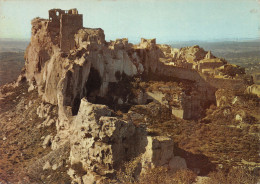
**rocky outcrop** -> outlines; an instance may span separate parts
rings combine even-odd
[[[197,45],[190,47],[185,47],[180,49],[180,51],[178,55],[178,58],[183,59],[184,59],[189,62],[190,61],[195,61],[195,62],[199,61],[203,59],[207,56],[207,52],[202,48],[201,48]]]
[[[66,109],[71,108],[71,115],[76,115],[80,104],[80,99],[87,96],[93,103],[98,98],[106,96],[111,85],[117,83],[123,79],[122,76],[133,77],[141,74],[164,76],[172,78],[178,78],[193,81],[205,91],[211,99],[216,87],[221,87],[220,83],[213,82],[209,79],[193,69],[180,67],[175,66],[174,62],[181,61],[189,63],[195,62],[199,62],[205,58],[214,58],[211,53],[208,53],[198,46],[189,47],[178,50],[174,50],[176,57],[171,55],[168,47],[158,46],[155,40],[150,40],[142,39],[139,45],[129,44],[127,39],[120,39],[106,43],[103,29],[97,29],[81,28],[75,35],[75,47],[68,53],[63,53],[57,44],[51,41],[53,36],[49,30],[48,25],[48,20],[42,19],[34,19],[32,22],[32,35],[31,42],[27,49],[25,56],[26,60],[26,77],[30,85],[38,88],[38,92],[42,97],[43,101],[59,106],[60,117],[64,117],[62,121],[68,119]]]
[[[71,148],[69,159],[72,167],[68,173],[74,176],[74,182],[82,181],[82,183],[88,183],[92,179],[88,179],[98,177],[98,180],[114,177],[117,169],[118,170],[122,167],[123,163],[129,161],[138,156],[141,155],[142,159],[141,160],[143,171],[147,168],[153,168],[157,166],[163,166],[175,169],[186,168],[185,160],[179,157],[174,157],[173,151],[174,151],[173,143],[172,139],[168,137],[156,136],[154,137],[148,136],[144,128],[135,126],[131,121],[122,120],[116,117],[112,117],[112,111],[107,106],[91,104],[86,99],[82,99],[78,115],[77,116],[72,125],[73,132],[70,138]],[[86,171],[86,175],[80,176],[79,171],[73,169],[74,165],[80,165],[82,170]],[[97,178],[93,180],[97,181]]]
[[[107,177],[115,175],[115,170],[121,167],[122,163],[135,157],[144,151],[146,143],[147,144],[145,132],[143,129],[135,127],[131,122],[124,121],[112,116],[112,112],[105,105],[96,105],[89,103],[86,99],[82,99],[79,112],[76,119],[74,120],[72,125],[73,129],[73,134],[71,137],[71,146],[70,159],[71,165],[81,163],[84,170],[95,173],[100,176]]]
[[[260,96],[260,85],[255,84],[250,86],[246,89],[246,91],[247,93],[257,95],[259,98]]]
[[[89,183],[113,177],[122,164],[142,154],[142,166],[143,170],[148,167],[164,166],[174,169],[187,167],[184,159],[174,156],[173,140],[166,136],[148,136],[144,126],[135,124],[135,120],[139,118],[146,121],[139,112],[129,111],[128,118],[120,118],[106,105],[117,106],[113,109],[118,111],[117,107],[125,106],[126,113],[131,106],[139,104],[139,108],[154,106],[153,110],[159,115],[161,106],[169,113],[184,119],[197,119],[203,116],[203,112],[206,108],[215,103],[215,91],[220,87],[229,88],[230,81],[225,85],[220,85],[224,77],[216,79],[210,75],[206,75],[200,70],[210,68],[215,70],[226,63],[198,46],[174,49],[166,45],[157,45],[155,39],[142,39],[139,45],[133,45],[125,38],[107,42],[103,29],[82,28],[82,16],[73,9],[68,12],[58,9],[54,9],[49,12],[51,16],[49,20],[37,18],[32,20],[32,34],[31,41],[26,51],[25,57],[26,61],[26,69],[25,76],[30,86],[29,91],[37,88],[39,94],[43,102],[37,109],[38,116],[45,119],[42,127],[49,126],[56,122],[57,136],[46,136],[42,145],[45,148],[51,146],[52,150],[57,150],[66,145],[70,147],[69,161],[71,166],[68,173],[75,183]],[[159,81],[176,81],[176,85],[183,86],[172,88],[166,85],[150,90],[141,87],[137,79],[146,82],[150,80]],[[58,119],[52,119],[47,115],[51,110],[51,105],[58,106]],[[69,17],[78,23],[74,29],[63,22]],[[41,162],[41,169],[56,168],[59,164],[47,163],[43,166]],[[160,108],[151,102],[160,102]],[[57,16],[55,12],[63,14]],[[239,80],[238,84],[244,83]]]
[[[107,93],[108,84],[112,82],[117,82],[116,73],[120,74],[124,73],[128,76],[132,76],[143,71],[142,65],[137,63],[133,63],[129,57],[126,50],[122,48],[112,49],[108,46],[105,45],[103,29],[82,29],[75,35],[76,45],[77,49],[72,51],[69,56],[63,54],[56,45],[50,44],[51,37],[47,33],[47,28],[44,24],[45,20],[37,19],[32,22],[33,25],[32,32],[35,32],[25,54],[26,62],[26,75],[27,79],[31,85],[36,85],[40,94],[42,94],[44,101],[54,104],[58,104],[58,99],[57,94],[61,93],[64,96],[59,105],[68,106],[75,106],[80,99],[88,94],[90,94],[94,91],[95,95],[103,96]],[[97,84],[87,84],[89,72],[93,80],[88,82]],[[41,24],[36,33],[34,24],[38,24]],[[48,43],[41,43],[45,40]],[[91,89],[86,89],[87,87],[91,87]]]
[[[188,168],[187,167],[185,159],[182,158],[178,156],[174,156],[174,152],[173,154],[174,149],[173,140],[170,138],[166,136],[157,136],[151,137],[153,136],[148,136],[147,139],[147,144],[146,149],[143,155],[142,156],[142,166],[143,170],[141,171],[145,172],[145,169],[150,168],[154,168],[159,166],[163,166],[169,168],[173,170],[184,169]]]
[[[192,83],[187,83],[183,86],[182,86],[175,82],[159,82],[146,84],[146,89],[143,91],[139,90],[134,101],[140,105],[145,105],[149,102],[152,101],[156,103],[159,103],[164,106],[170,109],[173,115],[183,119],[197,119],[204,116],[204,109],[210,105],[215,103],[215,93],[214,89],[208,88],[209,89],[204,89],[195,85]]]

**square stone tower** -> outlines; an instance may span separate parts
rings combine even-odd
[[[64,10],[58,9],[52,9],[50,10],[49,11],[49,30],[54,44],[58,44],[62,52],[69,53],[70,50],[74,48],[75,44],[74,37],[75,33],[80,29],[83,28],[83,18],[82,14],[78,14],[78,13],[77,9]]]

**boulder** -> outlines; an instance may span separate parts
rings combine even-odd
[[[147,138],[148,142],[145,153],[143,155],[143,162],[144,168],[147,164],[148,165],[153,168],[157,166],[161,166],[168,165],[169,162],[174,155],[173,154],[173,142],[171,138],[164,136],[157,136],[153,137],[149,136]]]
[[[187,165],[185,159],[180,157],[181,156],[174,156],[169,162],[169,168],[173,170],[186,169],[187,169]]]
[[[51,142],[53,138],[53,136],[49,135],[47,135],[44,139],[43,143],[42,144],[43,148],[49,147],[51,144]]]

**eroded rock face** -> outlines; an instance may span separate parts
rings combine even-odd
[[[71,137],[71,146],[70,159],[71,165],[81,163],[83,169],[105,177],[112,176],[115,174],[115,170],[121,167],[122,163],[135,157],[144,152],[147,143],[145,131],[141,128],[137,128],[133,123],[121,120],[115,117],[112,117],[112,113],[107,106],[91,104],[86,99],[82,99],[79,112],[72,125],[73,129],[73,134]]]
[[[33,83],[34,80],[39,86],[41,83],[41,73],[46,61],[48,61],[53,52],[54,49],[58,49],[52,43],[50,37],[48,36],[47,25],[47,20],[39,19],[37,19],[37,18],[32,20],[31,25],[32,23],[32,27],[31,32],[32,32],[31,41],[29,45],[26,50],[25,56],[26,64],[25,63],[26,69],[26,77],[29,82],[29,83]]]
[[[119,43],[106,43],[104,39],[105,37],[104,33],[102,29],[80,29],[75,36],[76,48],[68,54],[62,53],[58,46],[51,43],[51,37],[48,33],[47,20],[35,19],[31,22],[33,26],[32,31],[33,33],[30,45],[28,47],[25,55],[26,63],[26,77],[30,84],[38,87],[39,94],[41,94],[44,101],[53,104],[59,104],[63,106],[78,106],[74,108],[78,108],[80,99],[89,93],[94,93],[94,95],[104,96],[107,91],[109,83],[114,82],[118,82],[119,79],[116,77],[116,73],[121,74],[125,74],[128,76],[133,76],[143,71],[143,67],[141,63],[135,63],[132,61],[124,47],[115,47]],[[97,83],[94,90],[92,89],[93,85],[87,86],[87,84],[89,73],[93,76],[94,80],[88,82]],[[56,94],[60,94],[64,97],[60,100]],[[127,43],[123,42],[123,43],[127,48]]]
[[[203,59],[207,56],[207,52],[202,48],[201,48],[197,45],[191,47],[187,47],[180,49],[179,56],[179,58],[182,58],[188,61],[198,61]]]
[[[228,106],[236,105],[245,103],[245,100],[239,96],[235,94],[235,92],[230,90],[220,89],[219,88],[216,92],[216,102],[217,106],[221,107]]]
[[[197,63],[206,58],[215,58],[212,54],[205,51],[201,48],[197,46],[189,47],[178,50],[173,50],[168,46],[157,45],[155,40],[142,39],[139,45],[130,44],[127,39],[120,39],[106,43],[103,29],[97,29],[81,28],[75,35],[75,47],[68,53],[63,53],[56,43],[51,41],[53,36],[49,30],[48,24],[48,20],[42,19],[34,19],[32,22],[32,38],[25,55],[26,61],[26,76],[32,88],[37,87],[39,93],[42,97],[43,101],[59,106],[59,119],[67,124],[65,129],[69,128],[69,115],[76,115],[79,109],[80,101],[83,97],[87,97],[91,102],[95,102],[100,98],[105,98],[112,86],[123,80],[122,76],[131,77],[144,74],[149,75],[165,76],[172,78],[178,78],[195,82],[202,92],[204,97],[201,99],[195,95],[191,96],[186,94],[184,98],[187,103],[182,104],[184,110],[189,108],[181,115],[178,111],[177,116],[183,116],[186,120],[193,118],[195,114],[200,114],[201,109],[197,107],[204,99],[214,101],[215,82],[206,78],[191,67],[179,66],[175,65],[180,61],[188,64]],[[123,99],[117,98],[118,103],[123,104],[129,100],[127,98]]]
[[[210,53],[197,46],[187,47],[180,49],[174,49],[166,45],[157,45],[155,39],[148,40],[146,39],[141,39],[141,43],[138,45],[129,44],[127,39],[117,39],[116,41],[106,42],[103,29],[93,29],[85,28],[79,29],[74,36],[75,40],[75,46],[70,51],[65,53],[60,49],[58,44],[53,41],[53,32],[50,28],[48,20],[36,18],[32,22],[32,35],[31,42],[27,49],[25,56],[26,60],[26,77],[33,89],[33,85],[38,86],[38,92],[46,102],[60,106],[60,112],[64,111],[63,107],[70,106],[72,110],[72,114],[76,115],[79,107],[80,99],[87,96],[94,102],[97,98],[106,96],[109,90],[109,86],[122,80],[123,75],[131,77],[143,74],[152,75],[164,76],[172,78],[178,78],[193,81],[210,96],[223,84],[228,84],[223,86],[228,88],[232,82],[227,79],[221,78],[214,78],[206,76],[199,72],[202,64],[205,64],[205,60],[213,60],[203,67],[207,70],[211,68],[213,70],[225,64]],[[240,79],[232,83],[241,84]],[[211,66],[217,62],[217,65]]]
[[[153,137],[149,136],[147,138],[147,142],[146,151],[143,156],[143,163],[144,167],[147,167],[148,166],[153,168],[157,166],[164,166],[169,164],[169,162],[173,157],[173,149],[174,151],[173,143],[172,139],[168,137],[158,136]]]
[[[115,177],[116,170],[118,170],[122,167],[123,163],[129,161],[138,156],[141,156],[141,161],[143,172],[148,168],[153,168],[157,166],[163,166],[175,169],[186,168],[186,164],[185,160],[179,157],[174,157],[173,150],[174,152],[173,140],[166,136],[148,136],[144,128],[135,126],[131,121],[122,120],[116,117],[112,117],[112,112],[106,105],[97,105],[89,103],[86,99],[82,99],[78,115],[72,124],[73,132],[70,138],[71,146],[70,156],[69,158],[72,168],[76,165],[81,165],[86,174],[81,176],[76,170],[70,169],[69,174],[73,175],[75,182],[80,181],[83,183],[89,183],[92,179],[93,181]]]
[[[259,98],[260,96],[260,85],[255,84],[250,86],[246,89],[247,94],[248,93],[250,93],[258,96]]]

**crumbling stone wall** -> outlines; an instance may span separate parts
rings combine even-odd
[[[79,29],[83,28],[83,18],[82,14],[78,14],[78,13],[77,9],[64,10],[58,9],[52,9],[50,10],[49,11],[49,15],[48,28],[50,36],[51,36],[52,42],[60,47],[62,52],[68,53],[75,46],[74,35],[75,34],[76,34]]]
[[[201,71],[203,70],[201,69],[214,69],[220,67],[224,65],[224,61],[223,63],[220,59],[205,59],[201,61],[200,61],[198,65],[198,70]]]
[[[57,9],[53,9],[49,10],[49,23],[50,21],[53,26],[55,24],[59,26],[60,25],[60,21],[61,15],[66,13],[65,10]]]
[[[53,43],[57,45],[59,45],[60,37],[60,23],[61,15],[66,13],[64,12],[66,11],[59,9],[53,9],[49,10],[49,15],[48,28],[48,32],[50,36]]]
[[[215,87],[218,88],[228,89],[239,90],[245,90],[247,86],[243,80],[241,79],[231,79],[219,78],[215,78],[209,77],[208,76],[207,81],[210,85]]]
[[[60,37],[60,47],[63,52],[68,52],[72,49],[74,48],[75,44],[74,38],[74,34],[81,28],[83,27],[83,20],[82,15],[78,14],[63,14],[61,17]]]
[[[156,44],[156,39],[155,38],[153,39],[149,39],[141,38],[140,47],[144,48],[149,47],[154,47]]]

